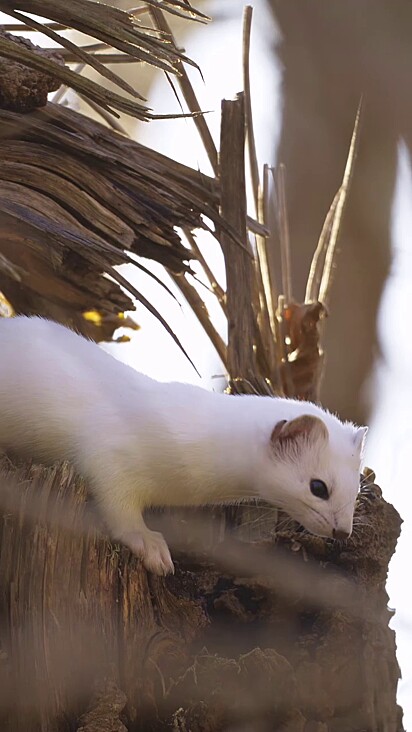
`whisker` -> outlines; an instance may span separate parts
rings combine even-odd
[[[263,523],[268,520],[269,516],[269,514],[264,514],[248,521],[244,522],[241,523],[242,528],[249,528],[257,524],[262,523]],[[274,528],[278,529],[278,528],[277,524]]]
[[[349,504],[354,503],[355,503],[355,501],[354,499],[350,499],[338,509],[335,513],[338,514],[348,506]]]
[[[288,516],[283,518],[276,527],[277,531],[287,531],[289,528],[293,529],[296,522],[292,518]]]
[[[372,522],[366,519],[363,519],[362,521],[362,517],[358,517],[358,520],[354,520],[353,525],[354,527],[363,526],[369,526],[369,527],[373,525]]]

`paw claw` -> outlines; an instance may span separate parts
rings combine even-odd
[[[131,550],[135,554],[141,559],[146,570],[161,576],[165,576],[171,573],[174,574],[174,567],[167,544],[163,537],[160,533],[151,531],[147,529],[146,531],[136,531],[123,536],[122,540]]]

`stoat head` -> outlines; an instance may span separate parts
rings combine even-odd
[[[343,423],[330,415],[326,425],[321,418],[307,414],[288,421],[280,421],[273,429],[269,443],[264,498],[277,504],[312,533],[325,537],[346,538],[351,534],[355,501],[359,490],[361,454],[367,427],[356,427],[350,423]]]

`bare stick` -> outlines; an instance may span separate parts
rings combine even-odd
[[[124,53],[98,53],[100,54],[93,53],[92,55],[96,57],[101,64],[137,64],[142,62],[138,59],[131,57]],[[51,47],[53,48],[44,49],[51,52],[59,53],[64,59],[65,63],[76,63],[78,59],[78,53],[77,55],[69,51],[67,51],[58,47]],[[81,48],[84,50],[85,46]]]
[[[278,355],[278,363],[284,365],[283,373],[286,383],[286,394],[294,394],[292,377],[290,371],[290,364],[288,356],[289,349],[287,348],[286,339],[286,330],[285,326],[284,313],[287,306],[287,303],[283,294],[278,297],[277,319],[278,323],[278,331],[279,337],[276,343]]]
[[[180,59],[176,59],[172,63],[177,73],[177,80],[181,89],[184,98],[191,113],[197,113],[194,119],[194,121],[215,175],[218,175],[219,170],[217,150],[211,134],[201,109],[192,85],[187,74],[184,66]],[[151,7],[150,13],[155,25],[155,27],[167,34],[172,45],[177,49],[177,45],[171,30],[164,15],[160,9]]]
[[[219,284],[211,269],[205,259],[197,243],[194,234],[188,229],[186,227],[183,231],[186,238],[202,267],[213,291],[216,295],[219,302],[224,312],[226,313],[225,293],[223,289]]]
[[[126,12],[130,15],[137,16],[150,13],[149,12],[149,8],[146,6],[142,6],[144,7],[133,7],[126,10]]]
[[[243,79],[245,106],[245,111],[248,151],[249,151],[249,162],[256,215],[258,216],[258,203],[260,187],[259,172],[254,132],[251,98],[250,81],[250,41],[253,10],[252,6],[246,6],[244,10],[243,19]]]
[[[257,219],[259,220],[258,205],[260,190],[260,186],[258,166],[254,133],[250,86],[250,44],[251,26],[253,9],[250,5],[244,8],[243,23],[243,44],[242,57],[244,96],[244,104],[246,127],[246,135],[247,145],[249,152],[249,164],[251,176],[253,197]],[[268,308],[261,263],[261,257],[265,258],[262,249],[262,237],[255,234],[257,254],[257,259],[255,266],[257,281],[253,298],[255,311],[261,315],[257,322],[261,325],[266,325]],[[262,339],[262,343],[267,340],[268,332]]]
[[[61,103],[64,97],[70,88],[66,85],[62,85],[56,92],[53,96],[51,101],[56,104]],[[80,74],[85,67],[85,63],[78,63],[73,70],[76,73]]]
[[[77,94],[85,103],[105,120],[111,128],[121,133],[128,137],[130,137],[126,130],[117,120],[112,114],[101,107],[92,100],[86,97],[81,94]]]
[[[101,42],[92,43],[81,46],[81,51],[92,52],[98,50],[103,50],[112,48],[109,44]],[[45,49],[49,52],[57,52],[64,57],[65,61],[66,61],[71,57],[71,53],[68,49],[57,47],[54,47]],[[73,59],[78,63],[78,57]]]
[[[2,24],[2,30],[9,32],[17,31],[32,32],[30,33],[37,32],[35,29],[28,26],[23,22],[19,23]],[[69,27],[61,23],[53,22],[48,23],[41,23],[46,28],[57,30],[65,30]]]
[[[324,263],[324,258],[328,243],[331,233],[332,225],[341,191],[340,188],[335,196],[325,219],[316,249],[313,256],[307,283],[305,297],[305,303],[318,301],[319,297],[319,287],[322,276]]]
[[[179,276],[172,273],[169,273],[172,278],[186,299],[199,321],[210,340],[223,364],[226,371],[228,367],[228,359],[227,348],[223,340],[214,327],[211,320],[205,304],[193,285],[188,282],[184,275]]]
[[[243,76],[247,140],[249,155],[249,163],[255,209],[258,222],[265,224],[264,216],[263,195],[259,177],[259,171],[254,130],[251,98],[250,77],[250,44],[253,9],[250,5],[244,8],[243,23]],[[256,239],[258,279],[259,281],[261,322],[266,323],[267,337],[262,340],[266,341],[271,338],[275,338],[275,315],[272,297],[265,237],[258,232]],[[269,345],[266,346],[271,350]]]
[[[358,133],[362,103],[362,99],[358,107],[345,170],[341,187],[338,194],[338,198],[335,215],[332,224],[331,233],[325,258],[325,264],[319,291],[319,300],[326,308],[332,281],[333,269],[336,250],[336,245],[339,233],[344,209],[346,202],[354,165],[358,137]]]
[[[227,279],[228,341],[228,371],[231,378],[249,379],[253,382],[256,378],[254,351],[254,335],[256,324],[251,301],[254,277],[253,262],[247,253],[246,210],[246,199],[244,157],[245,125],[243,94],[238,94],[236,100],[223,100],[222,107],[221,142],[220,147],[221,213],[224,219],[234,228],[246,248],[239,247],[227,233],[221,231],[221,244],[225,260]]]
[[[265,238],[269,237],[270,233],[269,229],[261,222],[252,217],[248,215],[246,218],[248,230],[254,234],[259,234]]]
[[[276,319],[275,312],[274,301],[277,297],[276,288],[272,280],[269,266],[267,248],[267,238],[259,235],[256,238],[260,270],[261,268],[263,286],[270,323],[273,337],[276,337],[276,327],[275,323]],[[267,225],[267,210],[265,202],[266,194],[266,188],[259,189],[258,206],[258,219],[265,225]]]
[[[277,169],[276,185],[278,202],[279,225],[280,239],[280,244],[282,271],[282,288],[286,304],[292,301],[292,287],[290,251],[290,243],[289,230],[286,201],[285,178],[285,167],[282,162]]]
[[[268,239],[265,237],[257,237],[257,243],[259,262],[259,268],[261,273],[263,286],[266,295],[267,315],[269,322],[269,337],[265,339],[266,353],[269,364],[270,379],[276,392],[280,394],[282,390],[279,366],[281,361],[277,359],[278,345],[281,338],[280,322],[276,316],[276,310],[274,304],[278,298],[275,274],[271,272],[268,255]],[[266,225],[268,224],[268,166],[265,165],[263,171],[263,189],[260,190],[258,205],[258,218]]]
[[[260,203],[262,207],[263,213],[261,218],[268,233],[265,235],[265,245],[267,258],[268,274],[272,303],[273,313],[277,310],[274,304],[278,301],[279,288],[278,288],[274,261],[270,258],[270,251],[274,252],[277,244],[274,234],[272,225],[270,227],[270,219],[269,215],[271,198],[270,193],[270,179],[273,175],[274,169],[270,166],[264,163],[263,170],[263,182],[262,197]]]

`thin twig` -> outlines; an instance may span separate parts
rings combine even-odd
[[[279,338],[276,343],[278,354],[278,361],[279,365],[283,364],[284,366],[283,372],[286,385],[286,394],[294,394],[293,381],[290,371],[290,364],[288,356],[289,349],[287,348],[286,339],[286,332],[284,315],[287,304],[284,295],[279,295],[278,301],[277,316],[279,331]]]
[[[265,245],[267,257],[268,275],[273,311],[275,313],[276,308],[273,303],[277,303],[279,291],[277,283],[275,267],[269,256],[270,252],[274,252],[276,245],[273,229],[270,225],[269,213],[270,209],[270,178],[273,177],[273,168],[267,164],[263,165],[263,181],[262,198],[260,202],[263,212],[261,218],[264,223],[265,228],[267,232],[265,235]]]
[[[291,273],[290,244],[289,229],[287,211],[285,181],[285,167],[282,162],[278,167],[276,179],[276,187],[278,203],[279,227],[282,274],[282,288],[286,304],[290,303],[292,299],[292,282]]]
[[[149,12],[149,8],[146,6],[142,6],[144,7],[138,6],[140,7],[133,7],[125,10],[130,15],[137,16],[150,13]]]
[[[72,89],[66,85],[62,85],[56,92],[52,97],[51,102],[55,104],[61,104],[64,97],[68,91]],[[76,65],[76,67],[72,70],[76,73],[80,74],[85,67],[85,63],[81,63]]]
[[[104,64],[137,64],[141,63],[141,61],[121,53],[117,54],[112,54],[108,53],[106,54],[100,53],[102,54],[93,54],[94,57],[98,59],[99,63]],[[66,63],[73,63],[77,60],[78,56],[77,57],[69,52],[62,53],[60,49],[56,48],[51,50],[59,53],[63,56]]]
[[[352,176],[358,139],[358,133],[362,104],[362,99],[358,107],[348,155],[347,161],[336,207],[336,211],[332,225],[330,238],[325,258],[325,264],[319,291],[319,300],[326,308],[332,282],[332,278],[337,241],[340,229],[344,209]]]
[[[18,23],[2,24],[2,30],[9,32],[21,31],[28,32],[37,32],[32,28],[28,26],[24,22]],[[41,23],[46,28],[56,30],[67,30],[68,26],[67,25],[55,22],[48,23]]]
[[[257,237],[257,242],[260,270],[262,274],[263,287],[266,295],[267,315],[269,322],[270,332],[270,336],[266,345],[270,369],[270,377],[275,389],[279,392],[281,389],[281,381],[279,367],[279,362],[277,358],[277,348],[276,344],[281,337],[280,329],[274,305],[278,297],[275,276],[271,273],[268,256],[268,241],[266,237]],[[268,166],[264,166],[263,175],[263,188],[260,192],[258,204],[258,218],[266,225],[268,222]]]
[[[78,92],[75,92],[79,98],[83,100],[88,106],[106,121],[111,128],[129,137],[130,137],[126,130],[117,120],[112,114],[104,109],[98,104],[86,96]],[[66,86],[62,86],[55,94],[52,99],[52,102],[57,104],[62,102],[65,95],[70,88]],[[81,73],[85,67],[85,64],[78,64],[74,70],[77,73]]]
[[[273,287],[269,267],[267,252],[267,243],[266,238],[257,234],[256,239],[259,266],[261,271],[262,283],[269,320],[272,333],[272,337],[276,337],[274,298],[276,295],[276,287]],[[259,189],[258,206],[258,219],[266,226],[265,216],[264,195],[264,190]]]
[[[244,8],[243,23],[243,48],[242,57],[246,128],[250,171],[255,209],[258,222],[265,224],[263,217],[262,192],[259,176],[259,171],[254,130],[251,98],[250,77],[250,44],[253,9],[250,5]],[[255,234],[257,257],[256,270],[258,282],[260,316],[257,323],[265,329],[265,337],[261,337],[268,351],[273,350],[269,343],[275,336],[275,315],[273,306],[269,275],[265,237],[260,234]]]
[[[268,274],[269,279],[273,313],[273,318],[272,327],[274,334],[274,350],[272,372],[272,378],[274,386],[279,394],[282,394],[283,390],[280,372],[280,365],[285,355],[282,346],[282,338],[283,338],[281,325],[283,313],[280,320],[277,316],[277,310],[273,304],[279,302],[279,292],[277,284],[273,253],[277,243],[275,239],[272,227],[269,227],[269,237],[265,238],[265,244],[267,256]],[[268,226],[269,224],[270,198],[270,179],[273,179],[274,169],[265,163],[263,170],[263,219]],[[272,258],[269,256],[272,251]]]
[[[173,0],[173,2],[169,2],[162,0],[145,0],[146,3],[153,9],[165,10],[167,12],[178,16],[182,18],[192,18],[192,19],[205,24],[211,20],[211,17],[194,8],[192,5],[185,1]]]
[[[225,292],[218,282],[211,269],[205,259],[197,243],[194,235],[188,228],[184,228],[183,232],[189,244],[191,249],[196,255],[197,259],[201,265],[209,282],[213,292],[214,292],[225,314],[226,312],[226,297]]]
[[[154,306],[133,286],[131,282],[127,279],[114,267],[110,265],[106,271],[108,276],[109,276],[122,287],[124,287],[130,294],[134,296],[136,300],[144,305],[149,312],[157,318],[172,338],[181,351],[186,357],[191,364],[198,375],[201,376],[201,375],[188,353],[175,333],[169,324]]]
[[[169,273],[175,283],[186,299],[199,321],[210,340],[224,366],[226,371],[228,367],[227,360],[227,348],[223,340],[214,327],[209,315],[205,304],[195,288],[187,280],[184,275],[179,276],[172,273]]]
[[[86,44],[80,47],[82,51],[91,52],[99,50],[111,49],[113,47],[108,44],[104,42],[94,42],[96,43]],[[57,52],[64,57],[67,62],[67,57],[70,56],[70,52],[67,49],[58,47],[50,47],[43,50],[50,52]]]
[[[194,118],[195,124],[215,175],[218,175],[219,171],[217,150],[208,126],[204,117],[192,85],[183,64],[180,59],[176,58],[172,63],[174,68],[177,73],[177,80],[181,89],[184,98],[191,113],[198,113]],[[164,15],[160,9],[151,7],[150,11],[155,27],[167,34],[173,47],[177,49],[177,45],[171,30]]]
[[[277,378],[277,365],[275,341],[275,333],[270,320],[265,294],[259,257],[255,258],[255,282],[258,293],[259,305],[259,310],[257,314],[256,356],[258,364],[261,374],[270,380],[270,382],[276,384]]]
[[[243,15],[243,49],[242,53],[243,59],[243,80],[245,104],[245,111],[248,151],[249,151],[249,162],[252,184],[252,188],[255,206],[256,215],[258,216],[258,203],[260,187],[259,172],[255,140],[254,131],[252,109],[250,83],[250,45],[251,27],[253,12],[252,6],[246,6]]]
[[[126,52],[97,54],[96,51],[106,51],[113,50],[113,46],[105,42],[98,42],[87,44],[80,46],[76,46],[76,52],[78,48],[83,52],[92,53],[101,63],[139,63],[143,60],[133,56],[129,56]],[[44,48],[43,50],[50,53],[59,53],[64,59],[66,63],[71,63],[78,60],[79,54],[68,49],[59,46]],[[141,29],[157,34],[154,37],[165,35],[162,31],[145,26]],[[179,51],[183,52],[181,48]]]
[[[251,99],[250,80],[250,41],[253,10],[252,6],[246,6],[244,10],[243,19],[243,46],[242,55],[243,77],[246,132],[246,137],[249,154],[249,163],[255,211],[258,222],[261,221],[259,214],[260,183],[254,131]],[[261,310],[265,311],[269,311],[268,294],[267,279],[265,287],[265,262],[264,239],[262,236],[256,235],[256,247],[258,255],[258,260],[257,264],[260,271],[258,274],[261,306]]]
[[[247,221],[247,225],[248,231],[254,234],[258,234],[266,238],[270,235],[270,231],[263,223],[248,215],[247,215],[246,219]]]
[[[278,363],[281,364],[287,360],[287,355],[283,324],[283,314],[285,306],[285,300],[284,295],[280,294],[279,293],[276,313],[276,317],[278,324],[278,332],[279,336],[276,342],[277,350],[277,355]]]
[[[79,98],[80,98],[103,119],[107,122],[110,127],[120,133],[129,137],[129,135],[127,131],[110,112],[108,112],[97,104],[94,101],[79,93],[78,94]]]

